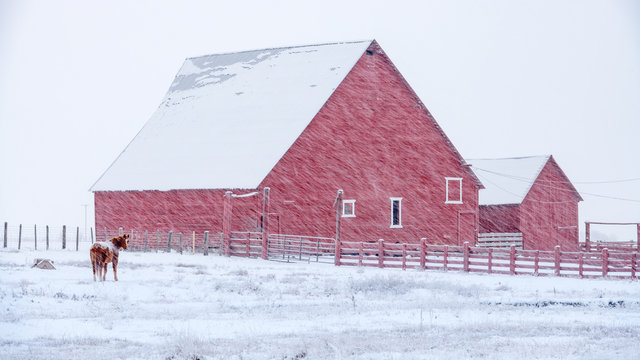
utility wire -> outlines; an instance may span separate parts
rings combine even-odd
[[[478,170],[515,180],[529,183],[533,183],[536,179],[530,179],[523,177],[515,176],[475,167],[473,167],[474,170]],[[623,201],[634,202],[640,203],[640,200],[618,197],[606,195],[596,194],[587,192],[579,191],[580,194],[588,195],[596,197],[605,198]],[[555,189],[563,191],[572,191],[570,190],[553,186],[542,183],[539,184],[542,186],[551,189]],[[640,180],[640,179],[632,179],[616,180],[612,182],[620,182]],[[558,183],[571,184],[571,182],[563,181],[552,181],[550,182]],[[608,182],[587,182],[590,183],[610,183]],[[493,182],[489,181],[494,184]]]

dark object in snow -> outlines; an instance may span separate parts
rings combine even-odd
[[[53,261],[49,259],[44,259],[38,258],[34,260],[34,264],[32,268],[36,267],[41,269],[54,270],[56,269],[53,265]]]

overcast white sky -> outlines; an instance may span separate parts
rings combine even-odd
[[[640,2],[636,1],[328,1],[223,1],[0,1],[0,222],[84,226],[84,204],[94,205],[89,188],[118,155],[156,109],[185,58],[205,54],[283,46],[376,38],[465,158],[552,154],[586,200],[580,205],[581,221],[640,221],[640,181],[594,184],[589,182],[640,178]],[[613,200],[588,194],[617,197],[636,201]]]

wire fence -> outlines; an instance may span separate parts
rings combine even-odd
[[[82,227],[61,225],[56,226],[44,225],[31,225],[21,224],[15,225],[4,222],[2,232],[2,244],[3,248],[34,250],[54,250],[67,249],[78,250],[81,243],[87,243],[92,241],[93,229],[90,229],[91,236]]]

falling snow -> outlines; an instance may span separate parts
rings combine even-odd
[[[604,359],[633,358],[640,350],[640,300],[640,285],[637,281],[569,279],[565,278],[488,275],[331,266],[326,264],[290,263],[214,256],[122,252],[119,269],[120,281],[93,282],[86,245],[81,251],[0,251],[0,292],[3,359],[38,358],[65,359],[71,358],[208,359],[419,359],[483,358],[506,359],[521,357],[547,359]],[[33,258],[54,259],[57,270],[32,269]]]

